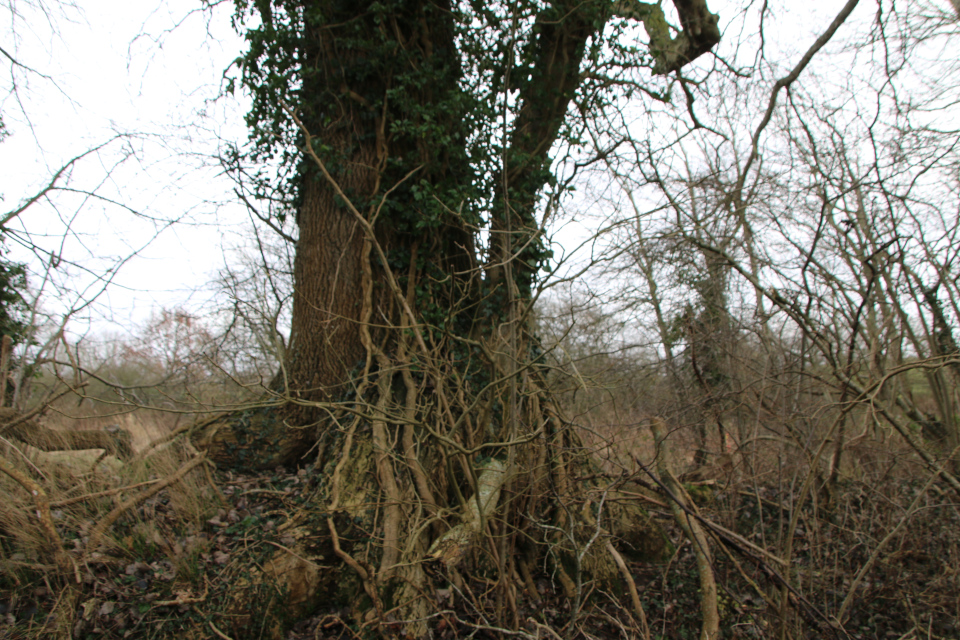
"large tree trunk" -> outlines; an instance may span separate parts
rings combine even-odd
[[[466,152],[466,100],[459,92],[460,66],[456,54],[452,9],[448,2],[401,2],[391,12],[373,2],[340,3],[304,2],[296,50],[302,81],[295,118],[303,154],[294,186],[299,234],[295,259],[291,339],[272,388],[275,393],[273,405],[211,425],[199,439],[219,464],[265,468],[297,461],[329,426],[330,411],[317,405],[356,397],[361,378],[378,365],[374,351],[388,353],[395,348],[402,304],[386,281],[413,286],[425,278],[433,279],[428,292],[416,290],[407,305],[421,314],[425,305],[434,312],[427,322],[443,316],[468,324],[458,308],[476,297],[479,280],[475,267],[473,235],[467,224],[480,224],[461,211],[475,175]],[[266,28],[280,29],[279,10],[261,2],[257,6]]]
[[[210,424],[194,438],[218,464],[259,468],[299,461],[307,450],[320,480],[314,507],[320,518],[303,516],[301,544],[265,565],[261,574],[298,594],[295,609],[301,613],[320,597],[350,605],[359,623],[377,628],[404,620],[410,635],[425,635],[437,583],[480,574],[495,581],[498,602],[517,604],[513,578],[547,564],[575,604],[583,596],[587,579],[611,580],[617,566],[604,541],[613,533],[642,532],[632,546],[650,552],[641,510],[618,501],[597,479],[598,470],[550,399],[532,354],[537,350],[523,322],[543,252],[536,237],[536,197],[549,178],[550,152],[575,93],[586,45],[608,17],[606,3],[562,0],[542,8],[523,68],[514,69],[521,103],[498,177],[469,153],[468,141],[485,105],[463,91],[456,9],[445,1],[269,3],[256,3],[262,24],[252,35],[246,82],[255,92],[253,119],[272,131],[294,122],[302,154],[296,181],[298,228],[292,334],[288,351],[263,407]],[[278,102],[267,67],[300,74],[286,96],[297,108]],[[473,246],[485,218],[491,222],[491,245],[484,269]],[[340,561],[319,574],[296,559],[319,555]],[[508,82],[508,66],[496,59],[494,81]],[[492,203],[493,211],[481,217],[480,203]]]

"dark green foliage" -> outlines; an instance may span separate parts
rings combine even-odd
[[[28,306],[22,295],[27,285],[27,281],[25,265],[13,262],[6,258],[3,243],[4,237],[0,231],[0,336],[9,335],[15,345],[22,343],[28,336],[29,325],[27,321],[28,313]]]
[[[449,19],[441,4],[398,2],[370,2],[360,7],[354,2],[238,2],[235,23],[249,26],[244,33],[250,49],[238,61],[242,69],[240,81],[253,97],[253,106],[247,117],[253,146],[248,157],[255,161],[279,160],[289,181],[284,188],[294,199],[305,175],[315,175],[315,168],[304,162],[304,137],[287,110],[293,109],[313,136],[336,129],[345,112],[352,113],[347,144],[330,144],[324,139],[315,140],[315,150],[333,174],[340,174],[355,145],[370,144],[380,128],[389,146],[383,190],[391,188],[415,168],[419,173],[388,201],[380,217],[404,233],[439,227],[453,210],[473,224],[478,222],[474,206],[476,177],[462,171],[466,166],[468,123],[481,105],[460,87],[460,60],[454,45],[456,22]],[[371,203],[353,201],[360,210]]]
[[[476,302],[490,297],[498,318],[509,307],[499,273],[480,283],[477,266],[502,262],[515,249],[520,252],[512,270],[521,297],[526,297],[551,254],[539,236],[537,213],[539,192],[553,182],[551,148],[559,136],[574,138],[565,128],[567,106],[581,86],[580,63],[588,47],[598,56],[606,10],[604,3],[547,6],[525,2],[510,6],[393,0],[352,2],[341,0],[237,0],[234,25],[245,34],[249,50],[236,61],[241,73],[227,87],[234,91],[237,81],[253,98],[248,116],[250,148],[233,159],[279,166],[279,173],[261,172],[256,189],[260,197],[282,198],[293,211],[301,205],[305,187],[325,178],[304,152],[306,139],[290,112],[294,112],[311,136],[313,149],[359,212],[378,210],[376,225],[394,273],[405,274],[416,249],[417,305],[430,325],[455,333],[473,326],[472,319],[445,317],[455,301],[464,301],[471,315],[481,311]],[[374,193],[350,188],[358,158],[370,157],[376,148],[378,187]]]
[[[26,338],[29,326],[26,320],[28,316],[28,306],[21,293],[26,289],[27,281],[25,265],[10,261],[6,256],[5,238],[4,229],[0,228],[0,337],[7,335],[11,337],[13,345],[21,344]],[[1,115],[0,118],[0,143],[9,135]]]

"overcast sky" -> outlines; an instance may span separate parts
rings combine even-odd
[[[235,233],[246,218],[242,210],[229,202],[230,183],[221,177],[212,159],[221,139],[243,142],[242,105],[227,97],[216,101],[224,72],[243,44],[230,27],[228,6],[206,13],[190,13],[199,3],[175,0],[161,3],[100,0],[75,8],[55,6],[46,14],[35,4],[7,4],[0,32],[0,46],[30,71],[3,60],[5,87],[16,86],[1,105],[9,136],[0,146],[0,210],[6,212],[43,186],[65,161],[105,143],[103,150],[80,161],[62,186],[97,193],[100,199],[65,192],[31,207],[13,227],[20,234],[6,241],[10,257],[33,262],[32,287],[47,289],[46,309],[54,313],[101,290],[103,273],[130,256],[103,297],[74,321],[74,331],[83,331],[85,315],[101,329],[109,319],[122,328],[145,319],[155,308],[180,304],[201,307],[210,294],[206,286],[223,264],[222,245],[236,244]],[[32,255],[18,240],[28,239],[42,249],[40,255],[63,257],[58,268],[45,274],[36,252]]]
[[[6,0],[1,11],[0,46],[29,71],[0,56],[4,95],[0,108],[10,135],[0,146],[0,212],[6,212],[41,187],[66,160],[106,142],[104,150],[81,161],[61,186],[96,192],[102,199],[61,193],[51,202],[40,202],[10,226],[20,234],[7,241],[8,256],[32,262],[31,286],[47,291],[46,310],[54,314],[99,292],[105,273],[131,255],[102,297],[73,321],[74,332],[83,332],[86,326],[129,328],[163,305],[168,308],[181,304],[199,311],[210,311],[211,282],[224,263],[225,252],[243,242],[246,214],[231,198],[229,181],[221,177],[212,159],[223,140],[244,141],[243,103],[219,96],[223,74],[242,49],[243,43],[230,27],[231,2],[207,12],[197,11],[197,0],[137,2],[110,0],[83,1],[81,9],[54,5],[44,13],[38,0]],[[779,7],[767,27],[767,37],[776,42],[785,67],[790,66],[839,10],[833,2],[820,7]],[[720,13],[722,28],[736,21],[741,2],[710,1],[711,9]],[[720,48],[733,46],[740,34],[727,32]],[[570,241],[587,231],[577,227],[562,237]],[[56,269],[42,269],[52,258],[62,258]],[[42,250],[32,254],[21,242],[28,241]],[[872,2],[857,10],[869,14]],[[781,37],[785,28],[796,37]],[[755,30],[747,20],[744,33]]]

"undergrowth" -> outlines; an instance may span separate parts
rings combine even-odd
[[[296,525],[320,516],[312,500],[320,478],[310,466],[255,475],[221,474],[203,463],[116,518],[97,550],[89,550],[91,530],[129,497],[174,474],[196,455],[189,446],[174,443],[123,465],[80,452],[67,460],[5,445],[4,459],[37,480],[49,497],[53,522],[74,568],[65,574],[50,556],[30,495],[5,475],[0,483],[0,638],[48,638],[68,614],[72,638],[262,638],[275,637],[302,638],[353,638],[371,634],[350,622],[353,603],[322,599],[312,610],[292,616],[285,605],[292,595],[266,578],[262,568],[279,552],[300,543]],[[750,550],[747,544],[712,536],[712,569],[717,579],[721,638],[780,638],[927,639],[960,637],[960,514],[955,496],[937,482],[927,482],[899,450],[887,452],[900,471],[871,478],[844,477],[829,500],[815,490],[798,503],[802,467],[763,468],[760,456],[713,469],[712,477],[685,484],[702,518],[735,533],[768,555]],[[662,563],[627,561],[646,615],[650,638],[699,638],[702,596],[692,546],[667,510],[669,499],[651,473],[637,467],[628,474],[608,460],[609,483],[626,487],[670,533],[675,551]],[[625,592],[610,593],[586,584],[581,609],[575,612],[547,565],[527,581],[515,575],[518,609],[508,616],[516,625],[510,636],[566,638],[642,638],[642,628]],[[425,597],[434,599],[442,613],[432,623],[435,637],[505,637],[490,582],[468,575]],[[317,540],[310,562],[330,568],[336,559],[322,556],[324,542]],[[65,614],[60,601],[73,589],[75,606]],[[873,564],[859,582],[854,578],[868,562]],[[237,593],[244,592],[244,608],[239,610]],[[839,620],[840,608],[849,596],[848,608]],[[638,460],[654,453],[634,450]],[[374,634],[393,635],[388,625]],[[788,536],[792,556],[784,558]]]

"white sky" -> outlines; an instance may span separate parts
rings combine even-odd
[[[48,19],[35,3],[9,2],[0,13],[0,45],[20,63],[51,77],[51,81],[16,68],[0,57],[4,89],[16,78],[17,91],[0,104],[10,136],[0,145],[0,211],[11,211],[28,195],[36,192],[65,161],[120,134],[130,135],[80,162],[64,185],[98,193],[157,221],[140,218],[122,207],[66,193],[30,208],[13,228],[28,233],[37,245],[64,258],[50,282],[44,307],[51,314],[100,289],[93,277],[144,246],[121,270],[104,297],[72,323],[74,331],[84,331],[84,315],[100,329],[108,319],[123,327],[144,319],[160,305],[201,305],[206,294],[191,293],[209,282],[223,263],[222,245],[247,217],[237,205],[218,206],[229,201],[230,182],[220,177],[210,158],[218,149],[218,136],[240,142],[247,136],[242,120],[243,106],[228,98],[212,102],[219,92],[221,75],[242,48],[242,41],[231,29],[226,5],[210,14],[190,13],[199,3],[178,0],[147,3],[97,0],[77,9],[54,6]],[[6,246],[12,258],[27,260],[29,255],[9,239]],[[36,288],[44,284],[42,274],[34,273],[30,284]],[[75,234],[63,244],[62,236],[68,223]],[[167,227],[163,221],[176,219],[187,223]],[[32,258],[34,272],[40,269],[36,256]]]
[[[146,1],[90,0],[79,9],[52,5],[46,17],[38,0],[6,0],[0,12],[0,46],[23,64],[51,77],[52,81],[14,68],[0,55],[0,85],[5,91],[15,77],[18,91],[0,103],[10,136],[0,146],[0,213],[13,209],[25,196],[35,192],[64,161],[120,134],[130,134],[80,163],[65,185],[97,192],[162,222],[147,221],[117,206],[69,195],[57,196],[57,208],[41,201],[11,227],[26,234],[49,255],[62,253],[65,261],[49,275],[59,289],[46,285],[45,310],[54,314],[99,290],[97,274],[146,246],[122,268],[104,297],[71,323],[75,333],[82,333],[86,326],[129,328],[163,306],[183,305],[208,312],[212,293],[208,286],[224,263],[224,248],[241,243],[247,214],[232,200],[229,181],[220,177],[210,158],[218,150],[218,138],[242,142],[247,138],[242,119],[245,106],[229,98],[216,99],[223,73],[244,46],[230,26],[231,3],[225,3],[211,13],[193,12],[200,3],[195,0]],[[777,43],[786,70],[834,17],[840,3],[824,3],[816,7],[777,8],[766,37]],[[43,286],[41,263],[9,240],[6,247],[12,258],[33,261],[32,287]],[[711,0],[710,7],[721,15],[721,27],[736,19],[742,1]],[[560,236],[565,244],[573,245],[590,230],[574,225]],[[724,52],[740,35],[728,31],[719,49]],[[875,10],[874,3],[861,3],[858,14]],[[62,245],[63,232],[68,224],[75,233]],[[127,151],[136,154],[110,172]],[[178,219],[183,222],[165,229],[163,221]]]

